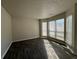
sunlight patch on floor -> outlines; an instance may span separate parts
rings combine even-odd
[[[52,47],[49,41],[47,40],[43,40],[44,42],[45,47],[47,52],[48,58],[49,59],[59,59],[59,58],[56,53],[54,49]]]

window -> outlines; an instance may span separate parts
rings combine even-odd
[[[47,36],[47,22],[42,22],[42,36]]]
[[[56,20],[56,38],[62,40],[64,40],[64,19],[60,19]]]
[[[45,38],[49,37],[63,41],[65,41],[66,37],[66,26],[65,13],[61,13],[63,14],[56,15],[56,16],[44,19],[40,19],[41,24],[40,22],[41,25],[40,27],[41,27],[40,31],[40,35],[41,37],[45,37]]]
[[[55,21],[50,21],[49,24],[49,36],[55,38]]]
[[[72,45],[72,15],[70,15],[67,17],[66,26],[66,40],[69,45]]]
[[[49,23],[49,30],[48,33],[49,31],[49,36],[53,38],[54,38],[64,41],[64,18],[60,19],[59,19],[47,22]]]

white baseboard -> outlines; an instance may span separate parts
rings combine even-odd
[[[12,43],[12,40],[11,42],[4,53],[1,57],[1,59],[3,59],[10,47]]]
[[[40,38],[38,36],[36,37],[27,38],[16,40],[12,41],[14,42],[23,41],[25,40],[29,40],[37,38]]]
[[[3,59],[10,47],[13,42],[23,41],[24,40],[28,40],[32,39],[39,38],[38,36],[36,37],[34,37],[22,39],[12,41],[9,45],[4,53],[1,57],[1,59]]]

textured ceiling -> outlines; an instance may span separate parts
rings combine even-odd
[[[53,16],[60,13],[65,11],[69,9],[70,8],[71,8],[73,1],[74,0],[2,0],[2,4],[4,8],[6,8],[11,15],[15,17],[29,17],[42,18],[46,18],[50,16]]]

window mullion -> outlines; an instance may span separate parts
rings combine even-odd
[[[56,25],[56,19],[55,22],[55,37],[56,39],[56,34],[57,30]]]

